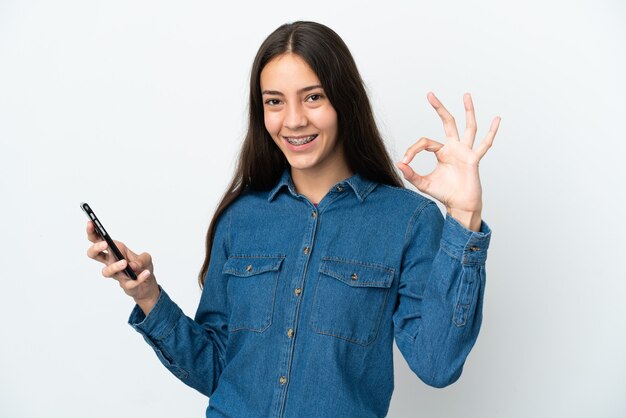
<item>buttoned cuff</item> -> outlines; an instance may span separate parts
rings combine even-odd
[[[446,214],[441,241],[441,248],[452,257],[458,259],[464,264],[484,264],[487,257],[487,252],[491,236],[491,230],[485,222],[481,221],[480,231],[472,231],[464,226],[452,216]]]
[[[136,305],[130,315],[128,322],[136,331],[152,339],[161,340],[167,337],[174,328],[179,319],[183,314],[181,309],[171,300],[166,292],[159,286],[160,290],[159,299],[147,316],[143,312],[140,307]]]

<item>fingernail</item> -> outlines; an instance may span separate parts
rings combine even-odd
[[[140,275],[140,279],[142,279],[146,278],[150,275],[150,271],[147,269],[143,271]]]
[[[408,156],[404,156],[404,157],[401,162],[405,164],[407,164],[409,160],[409,157]]]
[[[100,243],[98,247],[101,251],[102,250],[106,249],[107,245],[107,243],[108,242],[104,241]]]

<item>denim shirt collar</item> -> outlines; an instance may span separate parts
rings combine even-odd
[[[344,188],[347,183],[353,190],[360,202],[363,202],[369,193],[376,187],[377,183],[369,180],[363,177],[358,173],[334,185],[333,188],[340,186]],[[272,201],[277,193],[285,186],[293,196],[298,196],[290,172],[290,168],[288,165],[284,170],[279,180],[273,189],[270,190],[268,197],[268,201]]]

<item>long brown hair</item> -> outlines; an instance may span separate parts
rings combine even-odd
[[[250,78],[248,130],[242,145],[234,175],[214,214],[206,236],[206,255],[198,279],[202,288],[208,269],[217,220],[224,210],[248,188],[255,190],[269,190],[275,185],[288,163],[284,155],[275,144],[265,127],[263,106],[259,75],[267,63],[275,57],[288,52],[299,55],[316,73],[327,96],[337,113],[338,125],[338,138],[343,144],[347,163],[351,171],[375,182],[404,187],[387,152],[375,122],[364,84],[352,56],[343,40],[331,29],[319,23],[304,21],[282,25],[267,37],[260,47],[253,62]]]

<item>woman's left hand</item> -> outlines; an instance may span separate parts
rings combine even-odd
[[[395,165],[402,171],[405,178],[419,190],[442,202],[447,208],[448,213],[468,228],[477,231],[481,225],[482,193],[478,168],[479,162],[491,146],[499,126],[500,118],[495,117],[486,136],[476,149],[473,149],[477,128],[472,100],[469,93],[464,94],[464,101],[466,116],[466,126],[464,137],[460,139],[455,120],[433,93],[429,92],[427,96],[428,100],[442,119],[446,136],[445,144],[423,137],[408,149],[403,160]],[[424,150],[434,152],[437,159],[437,164],[434,170],[425,176],[417,173],[408,165],[416,154]]]

